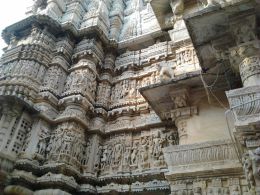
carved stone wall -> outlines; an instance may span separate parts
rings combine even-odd
[[[197,135],[202,137],[203,131],[214,132],[217,128],[205,128],[200,123],[208,116],[200,115],[200,110],[210,110],[211,102],[207,102],[205,107],[201,108],[200,102],[205,100],[210,91],[216,99],[220,96],[212,92],[213,88],[206,86],[201,74],[200,62],[183,21],[183,13],[190,10],[194,11],[197,5],[183,1],[170,1],[168,7],[160,7],[175,12],[166,17],[171,20],[166,29],[162,27],[150,0],[36,0],[28,14],[28,18],[6,28],[2,34],[8,45],[0,62],[0,194],[13,195],[63,195],[84,194],[157,194],[187,195],[212,194],[247,194],[247,184],[254,186],[259,181],[250,179],[250,174],[257,175],[259,151],[250,151],[244,158],[244,167],[239,164],[236,147],[229,137],[220,136],[195,144],[190,140],[200,140],[192,137],[198,128]],[[257,86],[250,88],[250,94],[228,92],[229,100],[236,113],[237,120],[242,120],[246,117],[258,117],[256,104],[243,105],[244,110],[236,106],[239,101],[257,99]],[[240,67],[243,83],[254,75],[248,73],[248,64],[259,63],[254,55],[241,60]],[[143,93],[144,89],[161,89],[162,94],[153,91],[149,94],[156,100],[156,105]],[[239,45],[256,38],[249,34],[249,40],[237,37]],[[218,133],[224,132],[225,121],[220,121]],[[207,81],[218,83],[212,73]],[[227,85],[218,88],[223,93]],[[247,173],[245,177],[242,172],[243,167]],[[224,78],[224,73],[219,77]],[[234,29],[235,33],[240,29]]]

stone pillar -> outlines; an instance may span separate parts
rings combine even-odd
[[[56,45],[55,51],[55,55],[50,63],[43,80],[40,90],[37,103],[36,104],[37,109],[41,112],[41,114],[48,118],[50,120],[54,120],[56,117],[58,112],[54,106],[52,105],[57,105],[59,99],[62,94],[70,65],[69,62],[68,62],[72,55],[73,49],[74,44],[67,37],[63,37],[63,39],[57,42]]]
[[[187,144],[188,137],[187,126],[187,121],[193,114],[197,114],[197,107],[191,106],[190,107],[189,100],[189,94],[188,89],[182,88],[184,89],[174,89],[170,94],[171,97],[174,104],[174,109],[170,111],[171,118],[175,124],[178,130],[179,138],[179,143],[180,145],[184,145]]]
[[[232,21],[230,28],[237,45],[229,49],[229,57],[231,65],[235,71],[239,72],[243,84],[242,88],[231,90],[226,92],[230,106],[235,118],[235,125],[236,131],[234,134],[239,142],[241,149],[242,147],[241,153],[244,171],[246,176],[251,194],[260,194],[260,179],[259,175],[260,157],[260,144],[258,136],[260,117],[259,107],[260,103],[259,97],[260,93],[260,43],[256,35],[257,28],[256,15],[248,15],[246,16],[239,17]]]
[[[256,25],[256,20],[255,16],[248,16],[244,18],[233,22],[231,26],[233,32],[234,38],[235,36],[237,46],[230,48],[230,57],[231,63],[234,68],[239,71],[244,87],[260,85],[260,42],[257,38],[256,31],[257,26]]]
[[[183,117],[185,118],[177,118],[175,121],[176,126],[178,130],[179,140],[179,145],[183,145],[187,144],[188,135],[187,128],[187,118]]]
[[[109,53],[107,54],[106,54],[104,63],[102,66],[102,74],[100,75],[100,79],[97,90],[96,100],[96,104],[98,107],[102,107],[108,110],[110,95],[111,93],[112,77],[111,73],[113,72],[115,60],[115,56],[113,53]]]

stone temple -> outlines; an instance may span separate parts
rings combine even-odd
[[[9,26],[3,31],[2,36],[8,45],[5,49],[0,61],[0,194],[9,195],[158,195],[260,195],[260,0],[34,0],[33,6],[28,9],[27,18]]]

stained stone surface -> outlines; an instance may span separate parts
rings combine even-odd
[[[36,0],[28,10],[28,18],[8,26],[1,35],[8,45],[0,61],[0,194],[11,195],[63,195],[108,194],[177,195],[239,195],[260,194],[260,152],[259,125],[260,118],[259,95],[260,72],[259,27],[259,2],[254,0],[207,0],[203,1],[180,0]]]

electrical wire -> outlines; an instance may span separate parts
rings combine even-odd
[[[204,87],[207,97],[209,104],[211,104],[211,100],[210,95],[211,94],[224,109],[227,110],[227,108],[221,101],[213,92],[212,89],[216,84],[219,78],[220,72],[220,67],[219,65],[218,71],[216,75],[216,79],[214,80],[212,84],[208,85],[204,79],[203,76],[202,72],[200,72],[200,77]]]

